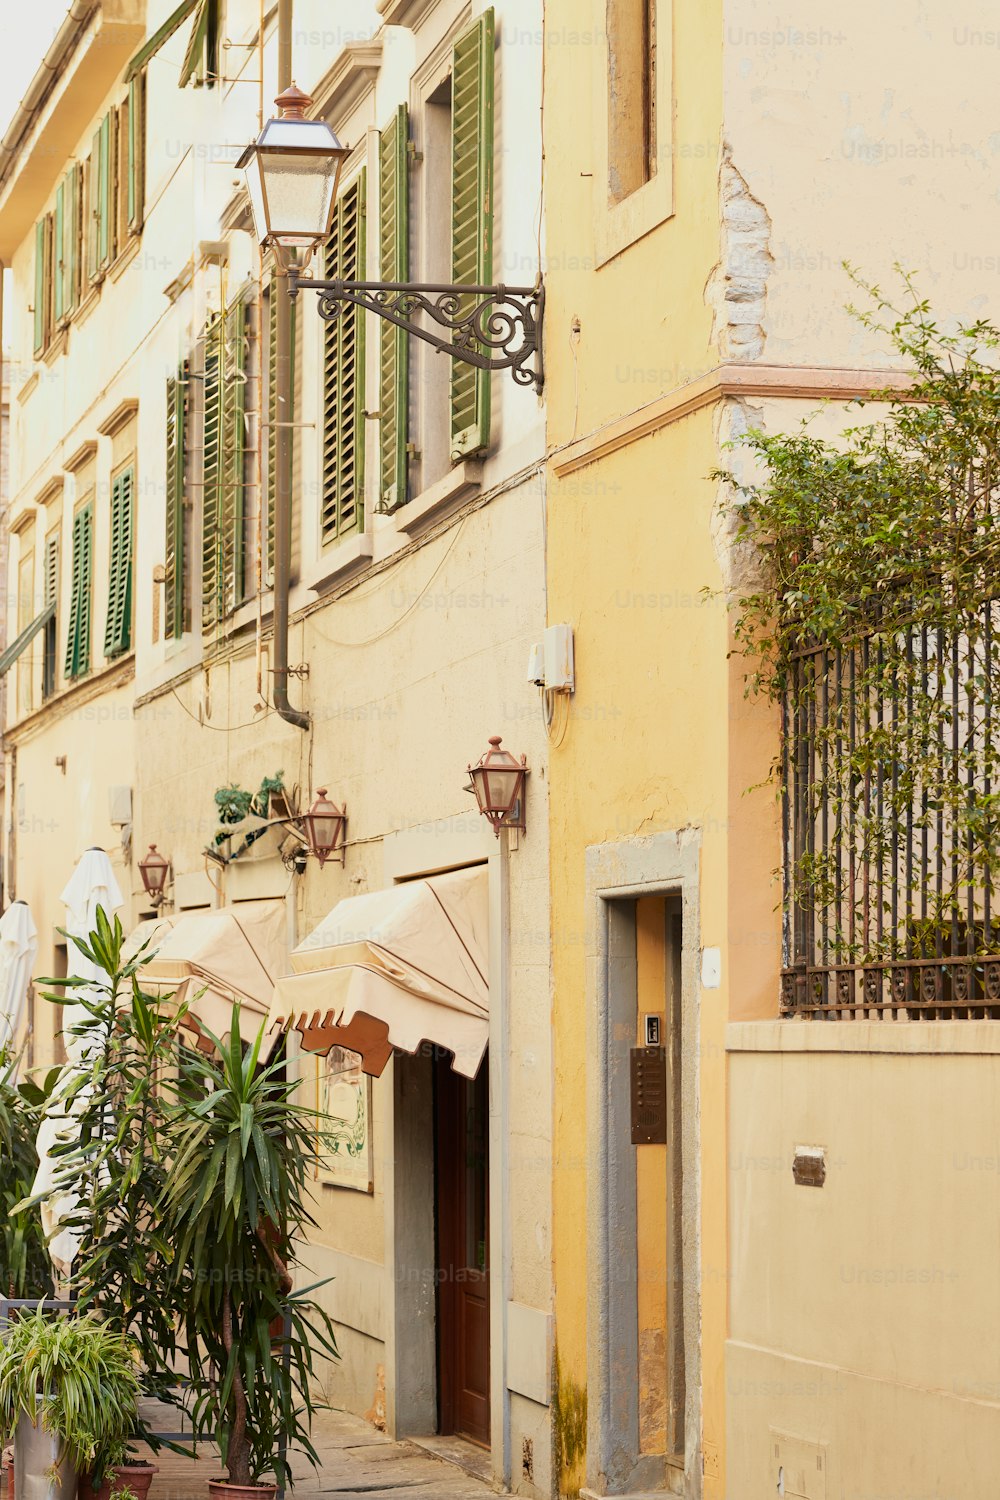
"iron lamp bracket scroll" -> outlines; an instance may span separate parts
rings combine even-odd
[[[303,288],[317,292],[320,317],[333,323],[351,306],[377,315],[455,359],[489,371],[510,370],[515,383],[541,392],[544,384],[542,332],[545,293],[541,280],[534,287],[523,287],[323,280],[306,275],[292,266],[288,272],[290,294],[294,299]],[[417,318],[428,317],[443,333],[439,334]]]

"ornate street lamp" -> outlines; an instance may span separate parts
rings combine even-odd
[[[156,844],[151,844],[145,858],[139,862],[139,870],[145,890],[153,907],[158,909],[165,897],[165,889],[170,867],[169,862],[157,849]]]
[[[541,329],[545,294],[540,278],[534,287],[323,280],[311,276],[307,269],[312,254],[330,235],[342,163],[349,153],[326,123],[304,118],[312,99],[293,85],[276,99],[280,116],[269,120],[257,142],[245,150],[236,165],[244,169],[258,242],[271,247],[288,276],[289,293],[293,298],[304,288],[319,294],[319,314],[332,323],[352,305],[378,315],[451,357],[488,371],[509,369],[516,383],[541,391],[543,384]],[[426,314],[442,331],[441,336],[414,318]]]
[[[490,737],[490,748],[475,766],[468,767],[474,793],[481,813],[490,820],[497,838],[502,827],[525,830],[524,787],[527,773],[526,759],[523,755],[519,761],[508,751],[501,749],[502,737]]]
[[[257,141],[243,152],[236,166],[244,170],[256,233],[260,244],[273,247],[286,266],[302,251],[305,263],[331,232],[338,185],[344,160],[349,154],[326,122],[306,119],[305,112],[313,100],[293,85],[277,97],[278,117],[269,119]]]
[[[339,808],[328,799],[326,788],[320,788],[310,811],[302,816],[303,831],[309,850],[317,859],[321,867],[339,851],[342,865],[345,861],[346,808]]]

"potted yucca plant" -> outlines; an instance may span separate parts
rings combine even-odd
[[[264,1027],[244,1053],[236,1005],[226,1043],[206,1031],[215,1053],[188,1052],[184,1055],[172,1134],[173,1158],[159,1207],[161,1229],[176,1247],[174,1273],[187,1290],[184,1321],[195,1434],[217,1440],[228,1479],[209,1483],[214,1500],[264,1500],[292,1480],[282,1453],[282,1441],[319,1463],[310,1439],[315,1356],[338,1357],[332,1322],[310,1297],[315,1287],[293,1290],[296,1249],[313,1220],[306,1203],[317,1144],[317,1114],[295,1102],[296,1083],[287,1079],[283,1060],[267,1063],[262,1057]]]
[[[40,1306],[33,1314],[16,1319],[0,1335],[0,1427],[4,1441],[14,1440],[16,1500],[75,1500],[79,1475],[102,1463],[102,1455],[118,1453],[136,1428],[140,1390],[139,1351],[131,1340],[93,1315],[58,1315]]]

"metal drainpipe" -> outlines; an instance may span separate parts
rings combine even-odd
[[[293,436],[290,424],[292,384],[291,307],[287,275],[279,269],[272,294],[277,297],[275,323],[276,388],[275,417],[277,424],[275,451],[276,473],[274,480],[273,689],[274,707],[282,719],[304,730],[310,727],[310,715],[289,705],[288,693],[289,580],[291,555],[291,492]],[[292,84],[292,46],[293,0],[278,0],[278,92],[282,92]]]

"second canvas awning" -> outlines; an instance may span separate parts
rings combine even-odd
[[[221,1038],[229,1032],[233,1001],[241,1004],[241,1031],[244,1041],[253,1041],[270,1010],[275,980],[287,963],[285,909],[280,901],[241,903],[232,907],[194,911],[142,923],[129,941],[130,953],[148,940],[152,961],[142,969],[140,984],[150,993],[175,995],[179,1003],[187,1001],[192,1030],[206,1029]]]
[[[365,1072],[380,1076],[394,1046],[412,1054],[426,1041],[452,1052],[456,1072],[476,1077],[489,1037],[489,895],[485,865],[406,883],[342,901],[292,955],[293,974],[279,981],[275,998],[274,1019],[300,1032],[305,1050],[324,1052],[336,1044],[361,1053]]]

